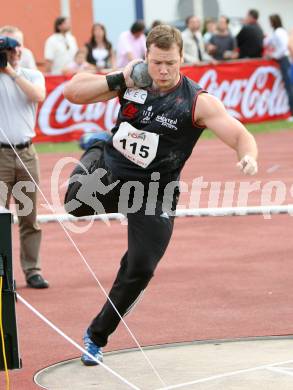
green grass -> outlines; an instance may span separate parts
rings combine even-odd
[[[255,133],[272,132],[284,130],[288,130],[293,129],[293,123],[285,120],[279,120],[275,121],[266,122],[258,123],[254,123],[246,125],[249,131],[255,134]]]
[[[36,143],[35,146],[38,153],[63,153],[63,154],[81,151],[77,141],[74,141],[70,142],[59,142],[54,143],[50,142],[40,143]]]
[[[268,133],[280,131],[285,130],[293,130],[293,123],[289,122],[285,120],[278,120],[276,121],[269,121],[260,123],[256,123],[246,124],[245,127],[253,134],[264,133]],[[209,130],[205,130],[207,131],[204,131],[201,138],[204,139],[210,139],[215,137],[213,133]]]
[[[280,131],[285,130],[283,129],[293,130],[293,124],[285,120],[279,120],[277,121],[270,121],[259,123],[247,124],[246,126],[252,134],[265,133]],[[41,143],[35,144],[38,153],[63,153],[63,154],[75,152],[82,152],[78,145],[77,140],[72,142],[50,143]],[[205,130],[201,138],[206,139],[214,138],[214,136],[210,130]]]

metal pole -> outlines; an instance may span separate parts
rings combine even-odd
[[[12,246],[11,231],[12,215],[9,210],[8,210],[0,206],[0,275],[3,279],[3,284],[2,293],[0,298],[2,301],[2,321],[4,337],[5,353],[8,369],[16,369],[21,368],[21,361],[19,354],[15,305],[16,298],[15,285],[13,277],[12,254]],[[4,362],[4,353],[1,342],[0,349],[0,370],[4,370],[5,367]]]
[[[143,20],[144,18],[144,17],[143,0],[135,0],[135,5],[136,17],[137,21],[139,19]]]

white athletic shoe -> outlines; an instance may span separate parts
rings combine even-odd
[[[287,118],[288,123],[289,122],[293,122],[293,116],[289,116],[291,117]]]

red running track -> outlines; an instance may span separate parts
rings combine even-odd
[[[293,334],[293,312],[292,308],[293,286],[293,251],[292,242],[293,218],[288,215],[276,215],[267,220],[262,216],[234,217],[180,218],[176,220],[173,239],[142,301],[126,319],[129,326],[143,345],[204,339]],[[79,344],[84,330],[104,301],[104,297],[93,278],[57,223],[42,224],[43,238],[41,254],[44,274],[50,281],[51,288],[43,291],[34,291],[26,288],[19,264],[17,227],[13,226],[14,267],[18,293]],[[260,172],[257,177],[248,179],[240,175],[235,168],[235,155],[217,140],[201,141],[184,170],[182,178],[187,184],[200,175],[206,181],[236,181],[238,187],[240,181],[260,182],[262,187],[272,180],[283,182],[287,191],[284,203],[293,203],[290,188],[292,184],[292,131],[257,136],[260,152]],[[12,390],[29,390],[38,388],[33,382],[33,375],[42,368],[57,362],[78,356],[79,352],[26,308],[22,303],[17,302],[17,312],[20,348],[24,369],[10,372]],[[117,222],[111,222],[110,228],[101,222],[96,222],[85,234],[71,234],[102,284],[108,290],[112,284],[121,256],[126,249],[126,227]],[[61,155],[45,155],[40,155],[42,171],[42,189],[49,198],[50,180],[52,168]],[[108,343],[107,350],[126,348],[136,346],[121,325]],[[261,191],[255,191],[248,198],[249,205],[260,205]],[[208,187],[202,194],[201,207],[207,207],[210,192]],[[4,374],[0,373],[0,388],[4,388]],[[188,203],[187,193],[181,196],[181,203]],[[49,213],[41,205],[39,213]],[[67,168],[63,175],[64,179],[71,169]],[[237,190],[233,204],[237,206]]]

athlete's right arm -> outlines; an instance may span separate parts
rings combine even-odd
[[[130,76],[133,67],[136,63],[142,60],[133,60],[122,70],[110,73],[106,75],[84,73],[80,73],[76,74],[73,78],[66,83],[64,90],[64,95],[67,99],[73,103],[80,104],[86,104],[104,101],[111,99],[118,96],[119,90],[110,90],[109,85],[109,81],[107,81],[107,76],[123,73],[124,78],[126,87],[133,87],[134,83]]]
[[[64,88],[64,95],[66,99],[73,103],[80,104],[86,104],[109,100],[110,99],[116,97],[119,93],[116,91],[110,91],[108,85],[105,75],[97,75],[86,73],[77,73],[71,80],[67,82]]]

